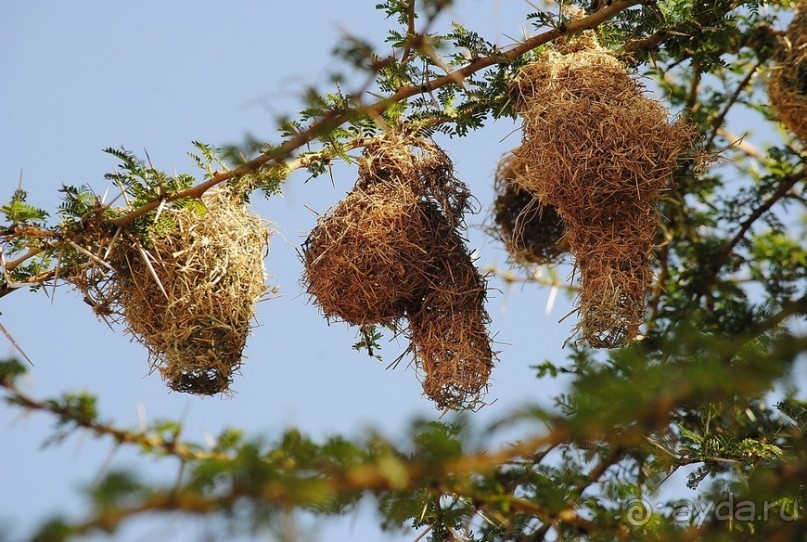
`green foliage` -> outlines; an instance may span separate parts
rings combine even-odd
[[[545,360],[543,363],[530,367],[536,371],[536,378],[543,378],[548,376],[555,378],[559,373],[559,369],[554,363],[549,360]]]
[[[117,171],[105,175],[106,179],[123,188],[132,199],[131,205],[136,208],[142,205],[190,188],[194,184],[195,180],[192,176],[184,174],[171,176],[155,168],[149,161],[148,165],[143,161],[137,158],[132,152],[125,149],[108,148],[103,150],[120,161]]]
[[[160,170],[156,169],[149,159],[148,164],[142,160],[138,159],[132,152],[125,149],[106,148],[105,152],[118,159],[120,163],[115,171],[104,176],[109,181],[124,191],[127,196],[128,206],[135,209],[156,201],[163,201],[168,197],[191,188],[196,180],[193,176],[186,174],[170,175]],[[150,213],[136,220],[132,227],[132,231],[141,235],[146,242],[150,233],[150,228],[154,227],[158,235],[166,229],[170,230],[173,226],[166,216],[161,215],[163,222],[154,222],[157,213]],[[191,198],[173,200],[172,205],[179,208],[189,205],[200,205]]]
[[[96,401],[96,397],[88,393],[64,393],[59,399],[51,399],[45,403],[46,408],[57,415],[54,431],[45,443],[46,446],[59,444],[71,434],[76,428],[96,423],[98,415]],[[10,397],[9,401],[14,405],[14,398]]]
[[[66,519],[58,516],[46,520],[38,530],[31,538],[31,542],[59,542],[67,540],[74,534],[74,530],[70,526]]]
[[[361,327],[361,339],[352,346],[353,350],[360,352],[363,350],[367,351],[368,356],[373,357],[382,362],[382,358],[378,352],[380,352],[381,348],[379,341],[383,336],[374,325]]]
[[[114,471],[106,474],[101,481],[87,489],[91,501],[98,510],[113,509],[117,507],[124,507],[138,501],[145,487],[139,479],[136,473],[124,471]]]
[[[13,225],[26,225],[43,226],[45,220],[49,215],[45,210],[37,208],[26,202],[27,194],[23,189],[17,189],[14,193],[9,203],[0,206],[0,212],[4,215],[6,220]]]
[[[220,168],[228,168],[222,159],[223,150],[194,140],[192,143],[199,153],[198,155],[189,151],[188,155],[192,158],[199,168],[205,172],[205,178],[208,179],[212,178],[216,171]]]
[[[16,359],[11,358],[4,360],[0,360],[0,383],[9,384],[13,384],[15,380],[27,372],[26,366]]]

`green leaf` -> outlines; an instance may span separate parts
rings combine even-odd
[[[26,202],[27,197],[27,193],[21,189],[17,189],[14,193],[9,203],[0,206],[0,213],[4,214],[7,221],[12,224],[42,224],[49,215],[47,212],[31,205]]]

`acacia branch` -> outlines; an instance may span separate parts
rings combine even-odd
[[[567,283],[551,277],[542,276],[539,269],[526,276],[518,274],[510,270],[501,269],[493,265],[482,267],[482,272],[496,277],[508,284],[521,283],[534,283],[543,286],[552,287],[570,291],[579,291],[580,287],[576,285]]]
[[[590,471],[584,483],[576,487],[580,493],[601,477],[610,466],[618,461],[622,450],[629,446],[635,446],[637,437],[652,428],[669,424],[667,413],[702,396],[704,390],[689,386],[677,386],[668,393],[643,406],[629,432],[614,431],[613,427],[587,427],[583,432],[571,430],[564,419],[554,418],[546,434],[531,438],[493,452],[477,452],[439,461],[403,454],[392,449],[380,457],[372,454],[346,468],[344,463],[326,458],[314,465],[297,468],[295,461],[275,463],[270,452],[261,454],[273,475],[255,480],[233,477],[233,484],[222,491],[207,495],[202,488],[213,486],[189,484],[177,490],[152,490],[137,502],[126,507],[105,506],[92,518],[71,528],[71,532],[88,532],[97,528],[113,530],[125,519],[150,511],[206,514],[225,511],[239,500],[285,510],[320,506],[323,501],[331,503],[365,494],[382,495],[415,491],[426,488],[431,492],[469,494],[469,480],[501,469],[527,458],[534,458],[537,450],[564,444],[606,442],[612,446],[612,452]],[[584,533],[598,532],[600,526],[578,515],[574,503],[564,504],[558,511],[512,495],[486,496],[472,493],[474,500],[483,503],[507,505],[519,514],[532,515],[551,527],[565,524]],[[761,333],[780,325],[792,314],[803,313],[807,300],[803,298],[787,304],[756,332]],[[806,344],[803,339],[774,348],[764,356],[776,359],[782,354],[794,355]],[[38,401],[30,400],[23,405],[53,413],[61,418],[74,419],[76,412],[47,406]],[[120,435],[114,430],[99,429],[100,425],[87,422],[83,425],[102,435]],[[631,539],[623,527],[616,525],[612,534],[621,539]],[[236,475],[239,471],[238,458],[225,456]],[[737,353],[733,348],[723,354],[729,359]],[[723,396],[710,395],[710,401],[721,401]],[[745,341],[738,341],[735,349],[741,349]],[[124,438],[121,443],[139,444]],[[220,476],[228,476],[227,465]],[[7,380],[2,386],[12,389]],[[199,460],[191,455],[189,461]]]
[[[392,478],[388,470],[373,462],[361,464],[345,470],[343,465],[321,465],[320,474],[278,468],[279,479],[273,477],[262,484],[232,484],[226,491],[207,495],[191,485],[177,490],[156,490],[142,498],[142,502],[126,507],[104,507],[95,516],[69,527],[70,533],[83,534],[100,529],[111,533],[126,519],[150,512],[177,512],[203,515],[228,510],[237,502],[245,499],[286,510],[293,507],[318,506],[317,492],[328,500],[354,495],[358,492],[369,492],[377,495],[389,492],[413,491],[425,487],[434,487],[434,480],[459,480],[451,484],[464,485],[463,480],[474,474],[487,471],[517,457],[524,456],[543,446],[558,442],[566,438],[566,432],[554,431],[547,435],[526,441],[496,453],[481,453],[464,456],[438,466],[412,459],[399,459],[400,475]],[[556,516],[529,501],[507,497],[515,509],[528,514],[546,514],[539,516],[546,521]],[[585,520],[572,511],[563,511],[558,518],[574,525],[584,525]],[[313,491],[299,493],[300,484],[312,483]]]
[[[636,52],[652,50],[655,49],[665,41],[674,37],[687,37],[691,35],[693,31],[702,32],[704,27],[711,25],[727,14],[744,4],[742,1],[736,1],[727,5],[726,9],[713,12],[711,17],[703,18],[699,20],[692,19],[688,19],[668,27],[662,28],[649,36],[635,40],[629,41],[616,51],[618,55],[628,55]]]
[[[147,203],[128,214],[116,219],[113,223],[118,226],[126,226],[139,217],[155,209],[164,201],[168,202],[187,197],[198,198],[212,187],[225,181],[245,175],[273,163],[279,165],[295,151],[311,142],[323,134],[331,131],[352,120],[363,117],[379,117],[391,106],[417,95],[427,93],[464,80],[475,73],[494,65],[510,63],[531,50],[550,42],[566,34],[595,28],[619,13],[642,3],[642,0],[624,0],[610,5],[584,18],[570,22],[563,28],[554,28],[530,38],[501,54],[478,58],[463,67],[443,76],[433,79],[422,84],[404,86],[391,95],[370,104],[360,104],[352,108],[330,110],[308,127],[281,145],[258,156],[252,160],[234,169],[216,172],[209,180],[193,187]]]
[[[416,10],[416,0],[408,0],[408,2],[403,2],[403,3],[407,9],[407,29],[406,44],[402,53],[401,62],[404,63],[409,60],[412,51],[413,45],[419,38],[416,32],[415,26]]]
[[[77,415],[75,410],[54,401],[42,401],[35,399],[19,389],[10,380],[0,380],[0,387],[6,389],[9,401],[28,410],[45,412],[55,415],[61,420],[68,420],[74,425],[88,430],[98,437],[106,436],[110,437],[118,444],[129,444],[157,450],[185,461],[210,459],[225,460],[233,460],[226,454],[199,450],[188,444],[173,440],[168,441],[157,435],[140,432],[134,432],[122,429]]]
[[[477,58],[465,66],[449,73],[421,84],[414,84],[402,87],[391,95],[370,104],[361,104],[359,97],[362,93],[347,97],[346,102],[358,101],[357,106],[330,110],[304,130],[282,144],[233,169],[217,171],[206,181],[187,189],[152,200],[110,222],[115,226],[124,227],[165,203],[185,198],[199,198],[208,190],[221,183],[254,172],[271,165],[275,165],[288,172],[304,167],[319,159],[332,158],[341,152],[366,145],[367,140],[359,138],[336,149],[325,148],[320,151],[289,159],[293,153],[316,139],[350,121],[363,117],[378,118],[391,106],[417,95],[431,92],[437,89],[454,84],[459,84],[473,74],[494,65],[511,63],[526,53],[566,34],[595,28],[622,11],[641,4],[643,0],[626,0],[612,4],[587,17],[572,21],[562,28],[554,28],[535,36],[500,54]],[[46,246],[35,248],[6,266],[6,271],[12,271],[19,264],[51,247]],[[3,287],[0,298],[16,289]],[[57,231],[43,230],[50,237],[59,236]],[[451,121],[450,117],[436,120],[434,124]]]
[[[61,234],[57,231],[33,226],[14,224],[0,231],[0,238],[5,239],[12,239],[21,237],[37,239],[54,239],[59,238]],[[44,251],[49,247],[49,243],[44,243],[40,246],[29,247],[25,254],[13,260],[5,261],[3,267],[5,272],[10,272],[29,259],[38,255]]]
[[[712,131],[704,146],[705,149],[710,148],[715,139],[719,134],[719,130],[722,126],[731,108],[733,107],[753,78],[760,66],[759,62],[754,64],[726,102],[723,108],[717,116],[711,122]]]
[[[715,261],[713,269],[716,273],[727,261],[736,246],[740,243],[756,221],[766,213],[780,200],[788,194],[795,185],[807,177],[807,169],[805,169],[782,182],[775,192],[768,197],[764,202],[751,213],[741,225],[734,237],[727,243]]]
[[[725,127],[722,127],[717,130],[717,135],[725,139],[731,145],[731,149],[740,151],[747,157],[753,159],[761,164],[765,162],[766,158],[765,154],[746,139],[745,135],[740,137],[733,133]]]
[[[0,298],[20,289],[23,286],[31,286],[41,284],[56,277],[56,269],[52,269],[28,278],[25,283],[20,285],[0,284]]]

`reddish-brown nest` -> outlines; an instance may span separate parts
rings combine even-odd
[[[428,219],[422,211],[420,199],[408,184],[392,180],[357,187],[332,210],[320,219],[304,245],[304,261],[309,294],[313,296],[326,317],[340,319],[353,325],[388,324],[400,318],[423,297],[429,285],[424,268],[430,256],[427,251],[431,227]]]
[[[668,112],[660,103],[645,96],[641,84],[629,76],[624,66],[588,36],[582,47],[564,46],[565,54],[554,49],[522,68],[512,85],[517,109],[524,121],[523,145],[515,154],[528,165],[529,175],[517,178],[516,182],[542,202],[556,207],[566,226],[568,241],[581,277],[580,328],[582,338],[592,346],[609,348],[623,345],[637,335],[645,314],[645,298],[651,278],[649,263],[657,227],[656,204],[661,193],[671,187],[673,171],[692,139],[692,130],[682,122],[670,123]]]
[[[484,308],[485,284],[473,263],[458,231],[470,197],[467,188],[454,177],[452,164],[444,152],[431,142],[420,138],[388,135],[367,146],[359,164],[359,179],[347,197],[320,219],[304,245],[303,256],[307,289],[326,317],[340,319],[355,325],[398,324],[406,317],[410,320],[409,333],[416,364],[423,376],[424,393],[442,408],[474,408],[486,389],[493,358],[486,327],[488,320]]]
[[[411,347],[423,376],[423,392],[434,401],[439,408],[474,408],[479,405],[485,393],[494,358],[486,326],[490,320],[484,306],[486,298],[486,282],[477,270],[460,234],[442,217],[438,209],[432,207],[431,214],[434,218],[434,232],[431,252],[437,255],[430,273],[430,288],[418,309],[410,314],[410,329]]]
[[[564,238],[565,226],[555,207],[550,205],[543,205],[534,195],[518,186],[517,179],[526,175],[526,164],[510,151],[500,160],[495,179],[495,188],[496,196],[493,207],[493,225],[490,232],[504,244],[513,263],[526,265],[533,264],[546,264],[558,261],[569,248]]]
[[[802,0],[798,5],[793,18],[784,35],[778,38],[774,51],[775,65],[771,67],[768,79],[768,93],[771,105],[779,118],[800,140],[807,141],[807,0]]]

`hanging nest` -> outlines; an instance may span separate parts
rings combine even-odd
[[[415,136],[388,135],[367,145],[359,162],[359,178],[355,186],[361,188],[377,184],[399,183],[407,185],[416,195],[425,201],[433,201],[438,204],[447,220],[455,227],[461,226],[464,212],[470,209],[471,194],[466,185],[454,176],[453,163],[446,153],[430,140]]]
[[[771,104],[780,120],[800,139],[807,142],[807,0],[802,0],[798,5],[793,18],[784,35],[778,39],[773,54],[776,64],[771,68],[768,80],[768,93]]]
[[[434,219],[434,233],[431,252],[438,255],[431,272],[431,287],[418,310],[410,314],[409,332],[412,350],[421,373],[424,392],[439,408],[474,409],[481,403],[486,392],[494,358],[486,325],[491,321],[484,307],[486,296],[486,282],[477,270],[461,236],[440,213],[439,209],[432,207],[430,213]]]
[[[432,142],[416,137],[390,134],[369,144],[359,162],[359,179],[347,197],[320,219],[303,246],[304,280],[307,290],[327,318],[338,319],[356,325],[397,325],[410,318],[410,336],[416,364],[424,375],[424,393],[442,407],[465,408],[476,404],[486,387],[492,361],[483,303],[485,284],[472,262],[458,230],[462,224],[462,216],[469,204],[469,191],[453,174],[453,166],[447,155]],[[438,350],[466,348],[459,343],[466,340],[474,344],[473,351],[449,358]],[[463,377],[467,382],[459,382],[455,374],[459,369],[476,375]],[[469,294],[470,282],[483,293]],[[482,369],[471,369],[470,363],[482,364]],[[474,305],[474,309],[454,310],[458,307]],[[487,352],[475,344],[485,342]]]
[[[396,178],[382,183],[359,185],[331,211],[321,218],[304,245],[304,260],[308,292],[316,301],[325,316],[332,319],[340,319],[354,325],[389,324],[400,318],[426,294],[428,284],[423,266],[427,263],[429,255],[426,250],[431,232],[431,226],[421,210],[420,198],[407,183]]]
[[[351,192],[337,206],[322,217],[303,245],[304,279],[308,292],[320,307],[325,317],[342,320],[353,325],[389,324],[401,318],[411,309],[419,305],[429,286],[428,268],[434,255],[429,252],[433,230],[432,219],[424,213],[424,201],[438,201],[454,224],[459,221],[467,205],[469,194],[466,187],[453,178],[451,161],[444,152],[431,142],[421,139],[390,136],[367,145],[359,163],[359,178]]]
[[[261,218],[248,211],[242,199],[232,195],[225,188],[207,192],[200,202],[193,200],[182,206],[165,207],[148,232],[149,245],[145,246],[132,234],[121,234],[107,245],[106,266],[80,267],[68,278],[102,316],[122,319],[130,333],[149,350],[151,363],[175,391],[210,395],[226,391],[242,362],[242,352],[254,318],[256,303],[266,292],[266,275],[263,262],[268,246],[269,232]]]
[[[493,207],[493,217],[494,225],[490,228],[491,234],[504,244],[513,263],[525,265],[534,264],[547,264],[557,262],[568,249],[568,245],[564,237],[565,226],[555,207],[551,205],[544,205],[529,192],[523,189],[516,183],[516,179],[526,175],[526,163],[510,151],[500,160],[495,179],[495,188],[496,196]]]
[[[567,238],[581,276],[580,331],[583,339],[592,346],[610,348],[623,345],[638,335],[645,313],[645,299],[652,275],[649,263],[657,228],[656,207],[660,194],[671,187],[673,171],[692,144],[693,129],[683,122],[669,123],[667,110],[659,103],[645,96],[643,86],[628,75],[625,67],[598,44],[592,33],[585,33],[581,39],[562,43],[522,69],[512,83],[515,105],[524,122],[523,145],[515,154],[529,167],[529,175],[517,177],[516,183],[543,202],[556,207],[567,228]]]

